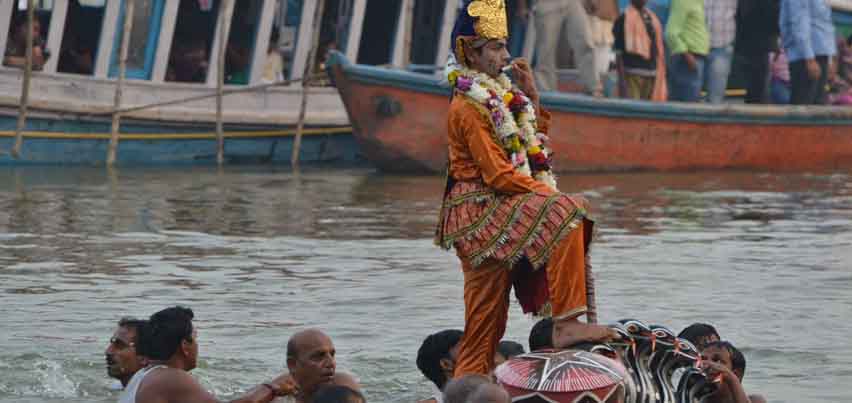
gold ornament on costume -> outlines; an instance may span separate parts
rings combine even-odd
[[[475,30],[478,36],[487,39],[504,39],[508,37],[508,31],[506,10],[504,0],[475,0],[468,6],[467,10],[469,15],[477,19],[474,25]]]

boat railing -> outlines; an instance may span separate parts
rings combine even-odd
[[[300,83],[302,87],[300,109],[291,163],[294,167],[298,166],[301,139],[304,128],[308,94],[308,87],[319,81],[326,73],[315,73],[315,61],[319,44],[320,28],[319,24],[314,25],[311,45],[302,76],[297,78],[236,88],[225,89],[226,38],[228,34],[236,0],[223,0],[219,5],[225,24],[220,24],[216,63],[217,85],[210,93],[139,105],[129,106],[122,106],[122,96],[127,67],[128,51],[133,22],[134,0],[126,0],[126,14],[122,30],[122,38],[119,49],[118,76],[116,81],[114,101],[111,109],[103,112],[89,112],[87,116],[112,116],[112,122],[106,162],[109,167],[115,163],[119,139],[119,132],[122,116],[131,113],[174,105],[184,104],[206,99],[216,98],[216,117],[217,163],[221,165],[224,161],[224,133],[223,98],[228,95],[263,91],[269,88],[284,86]],[[27,0],[27,26],[25,64],[22,69],[23,75],[18,117],[12,149],[8,151],[0,150],[0,155],[8,154],[15,158],[20,158],[29,107],[30,84],[33,72],[33,29],[36,8],[35,0]],[[323,14],[325,0],[318,0],[315,10],[314,22]]]

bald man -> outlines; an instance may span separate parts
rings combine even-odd
[[[506,390],[500,386],[495,384],[482,384],[471,394],[466,403],[511,403],[511,398]]]
[[[314,394],[321,386],[331,384],[346,386],[360,393],[360,386],[354,376],[341,372],[336,372],[335,348],[330,337],[318,329],[308,329],[294,334],[287,343],[287,365],[289,372],[299,389],[299,393],[296,397],[297,402],[310,402]]]

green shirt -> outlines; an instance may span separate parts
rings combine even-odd
[[[670,14],[665,31],[665,38],[671,54],[676,54],[688,52],[701,55],[708,55],[710,46],[708,29],[706,25],[704,0],[671,0]]]

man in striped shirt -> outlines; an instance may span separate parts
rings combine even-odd
[[[718,104],[723,101],[731,68],[734,51],[733,45],[736,34],[736,16],[738,0],[705,0],[705,10],[707,27],[710,41],[710,50],[707,57],[705,69],[704,83],[707,93],[707,103]]]

